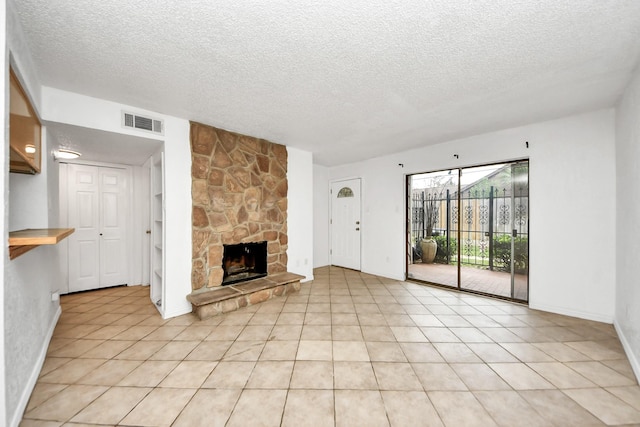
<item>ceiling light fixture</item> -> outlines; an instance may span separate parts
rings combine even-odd
[[[28,154],[33,154],[37,151],[36,150],[35,146],[31,144],[27,144],[26,146],[25,144],[25,152]]]
[[[81,156],[81,153],[67,149],[63,149],[61,148],[54,152],[54,159],[57,160],[70,160],[75,159]]]

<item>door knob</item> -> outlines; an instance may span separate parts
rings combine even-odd
[[[360,221],[356,221],[356,225],[359,225],[360,223]]]
[[[354,230],[358,231],[361,229],[358,227]]]
[[[146,230],[146,234],[151,234],[151,230]]]

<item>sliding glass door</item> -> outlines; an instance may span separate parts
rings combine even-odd
[[[457,265],[458,257],[457,214],[459,178],[458,170],[448,170],[437,172],[419,174],[408,177],[410,210],[409,217],[410,237],[412,252],[407,272],[408,277],[419,280],[454,287],[458,287],[458,276]]]
[[[522,161],[412,175],[407,180],[409,199],[408,223],[411,254],[407,268],[407,278],[523,301],[528,301],[528,210],[528,161]],[[435,247],[435,256],[430,258],[429,246]]]

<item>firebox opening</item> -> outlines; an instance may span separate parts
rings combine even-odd
[[[227,285],[266,276],[267,274],[267,241],[262,242],[237,244],[231,245],[224,245],[223,260],[222,264],[224,272],[222,285]]]

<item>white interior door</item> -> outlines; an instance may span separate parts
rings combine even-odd
[[[69,236],[69,292],[99,288],[100,284],[99,249],[99,214],[98,210],[99,196],[98,169],[94,167],[69,164],[68,169],[68,226],[75,228],[75,232]]]
[[[70,164],[68,168],[68,224],[77,230],[69,237],[69,291],[74,292],[116,285],[125,284],[127,280],[126,221],[128,209],[126,196],[127,180],[127,170],[83,165]]]
[[[140,175],[141,197],[141,215],[140,219],[142,223],[142,228],[144,232],[141,249],[142,263],[141,267],[142,275],[142,284],[151,284],[150,273],[151,269],[150,262],[151,228],[150,195],[150,173],[151,157],[142,167],[143,171]]]
[[[99,249],[100,267],[100,287],[122,284],[126,283],[127,272],[126,241],[127,200],[125,192],[127,178],[126,169],[100,168],[99,174],[100,182],[100,197],[99,210],[100,218]]]
[[[331,185],[331,264],[356,270],[361,270],[361,242],[360,238],[361,222],[361,182],[359,178],[350,180],[333,182]]]

